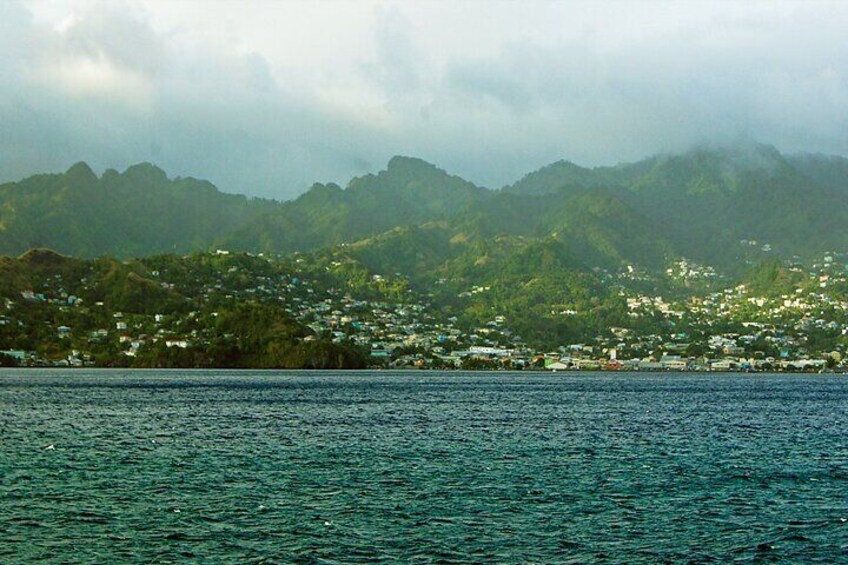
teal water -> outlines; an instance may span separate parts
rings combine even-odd
[[[556,374],[317,373],[53,371],[0,372],[0,563],[833,563],[848,562],[848,378],[830,375]]]

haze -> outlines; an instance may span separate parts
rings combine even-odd
[[[6,1],[0,6],[0,180],[14,180],[35,173],[62,170],[82,159],[98,171],[150,160],[174,175],[208,178],[225,191],[284,199],[294,197],[316,181],[345,183],[351,176],[378,171],[394,153],[420,157],[482,185],[497,188],[550,161],[565,158],[584,165],[611,164],[662,152],[683,150],[695,143],[755,140],[776,145],[780,150],[848,154],[848,4],[816,2],[711,3],[679,2],[322,2]]]

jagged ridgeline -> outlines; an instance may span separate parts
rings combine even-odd
[[[85,163],[78,163],[63,174],[37,175],[19,182],[0,185],[0,252],[16,255],[32,248],[47,247],[68,255],[90,257],[103,255],[142,256],[166,251],[179,252],[207,248],[221,233],[230,231],[261,212],[266,203],[259,200],[221,193],[210,183],[190,178],[169,180],[163,171],[150,164],[132,166],[123,173],[108,169],[99,179]]]
[[[356,242],[361,255],[376,257],[367,247],[383,250],[380,260],[413,277],[423,270],[447,270],[471,253],[485,259],[535,241],[555,239],[567,253],[572,269],[617,268],[631,264],[651,269],[662,267],[675,257],[686,257],[740,273],[751,259],[751,241],[778,257],[807,256],[824,250],[848,248],[848,160],[817,155],[785,156],[770,146],[752,145],[732,148],[701,148],[684,154],[655,156],[636,163],[588,169],[564,161],[545,167],[498,191],[482,188],[418,159],[394,157],[383,172],[353,179],[345,189],[333,184],[317,184],[294,201],[280,202],[222,193],[209,183],[191,178],[170,179],[152,164],[136,165],[121,173],[109,169],[99,178],[82,162],[62,174],[39,175],[0,186],[0,253],[16,255],[37,247],[49,247],[67,255],[137,257],[174,252],[179,253],[223,247],[236,251],[290,253]]]

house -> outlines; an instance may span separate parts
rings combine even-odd
[[[370,353],[370,357],[386,359],[390,357],[390,351],[383,349],[372,349]]]
[[[666,355],[661,358],[660,363],[664,369],[671,370],[686,370],[688,367],[688,360],[676,355]]]
[[[729,371],[734,370],[738,368],[738,364],[735,360],[729,359],[721,359],[710,363],[710,371]]]
[[[601,365],[599,361],[594,359],[577,359],[572,361],[579,369],[584,370],[595,370],[600,369]]]
[[[506,349],[494,347],[486,346],[472,346],[468,348],[471,355],[505,356],[509,353]]]

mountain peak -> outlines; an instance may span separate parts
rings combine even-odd
[[[344,199],[345,195],[344,191],[335,183],[314,183],[307,191],[299,196],[294,202],[298,202],[301,205],[329,205],[340,200]]]
[[[391,158],[388,163],[386,171],[390,174],[425,174],[440,173],[445,174],[443,170],[428,162],[418,158],[397,155]]]
[[[126,177],[139,180],[143,180],[154,183],[163,183],[168,180],[167,175],[164,170],[148,162],[144,162],[128,167],[124,173]]]
[[[522,179],[511,185],[503,187],[503,191],[517,194],[534,195],[553,193],[560,189],[570,185],[576,185],[589,186],[597,183],[597,176],[593,170],[582,167],[570,161],[560,160],[525,175]]]
[[[44,248],[35,248],[27,251],[18,257],[18,260],[31,266],[44,267],[52,267],[61,266],[70,261],[70,259],[50,249]]]
[[[728,161],[736,165],[744,165],[751,168],[769,167],[776,163],[783,161],[783,156],[773,145],[750,142],[740,142],[735,144],[721,145],[703,144],[695,146],[692,150],[686,153],[683,157],[701,157],[708,156],[720,160]]]
[[[71,181],[77,184],[84,184],[96,182],[98,178],[87,163],[80,161],[71,166],[65,173],[66,177]]]

